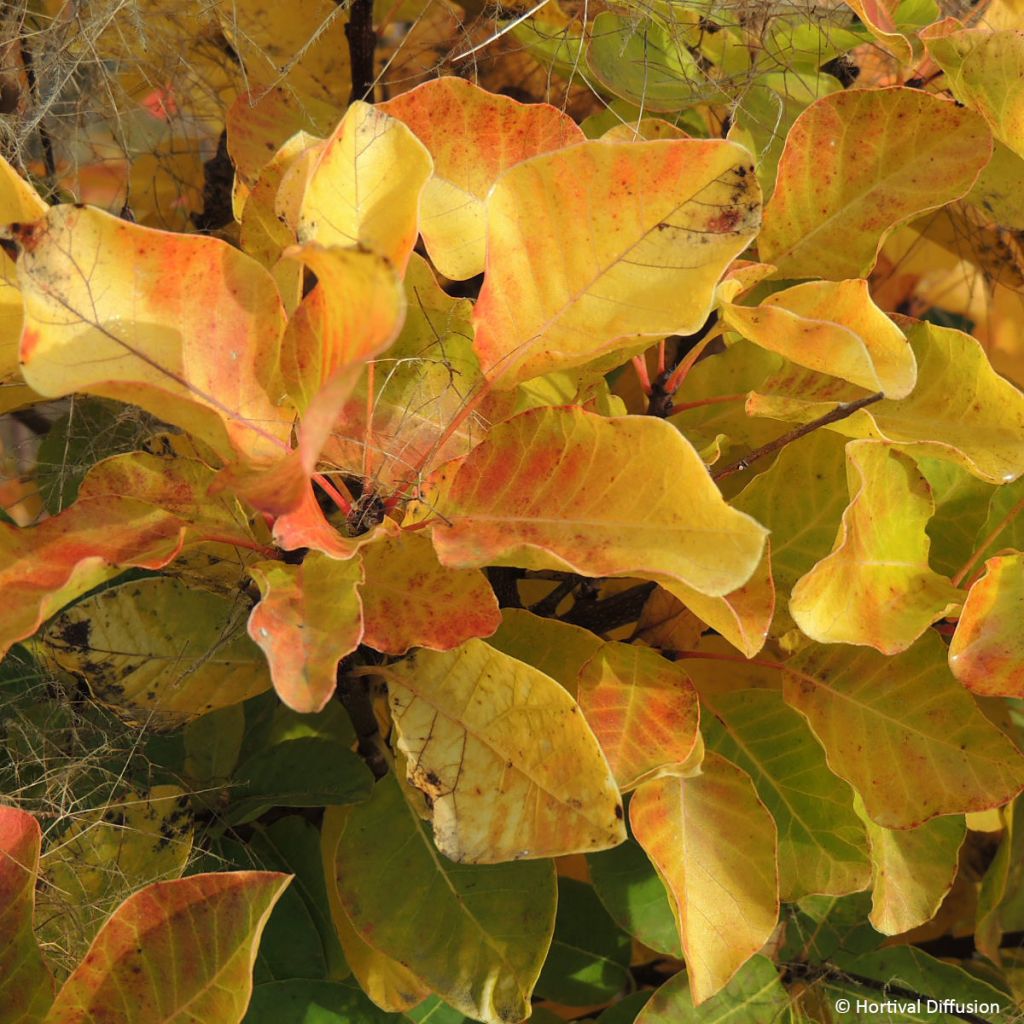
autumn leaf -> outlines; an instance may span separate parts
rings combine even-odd
[[[497,1024],[524,1019],[530,1013],[530,997],[553,933],[555,904],[555,875],[551,863],[515,863],[485,866],[459,864],[438,856],[427,826],[407,804],[393,776],[378,781],[370,800],[351,809],[339,838],[333,870],[341,903],[358,933],[390,957],[411,969],[455,1008],[487,1024]]]
[[[0,988],[0,1024],[33,1024],[44,1017],[52,1001],[54,985],[33,933],[33,915],[41,839],[41,828],[30,814],[13,807],[0,805],[0,908]]]
[[[698,764],[689,765],[688,761],[697,743],[699,710],[695,691],[684,669],[649,649],[621,643],[608,643],[581,668],[577,698],[582,711],[602,747],[620,789],[625,792],[652,778],[680,773],[685,765],[692,772],[697,770]]]
[[[701,774],[693,778],[663,778],[644,783],[630,802],[630,821],[634,834],[657,868],[671,894],[683,944],[691,995],[696,1006],[722,989],[750,957],[762,947],[776,925],[779,911],[776,826],[757,796],[747,774],[716,753],[705,756]]]
[[[268,661],[275,690],[286,705],[296,711],[310,713],[320,711],[335,692],[337,663],[358,646],[362,633],[361,605],[357,589],[362,580],[362,568],[357,560],[340,561],[320,552],[309,552],[300,565],[268,561],[251,566],[249,572],[260,588],[261,600],[253,609],[248,621],[248,634],[263,649]]]
[[[62,206],[50,208],[45,219],[19,229],[18,281],[25,300],[25,323],[20,352],[26,382],[49,397],[83,391],[135,404],[203,439],[227,460],[240,455],[256,461],[274,457],[286,448],[294,414],[284,405],[277,380],[278,347],[285,317],[271,275],[251,258],[214,238],[171,234],[137,226],[94,209]]]
[[[873,268],[882,242],[893,226],[966,195],[991,155],[991,140],[980,116],[921,90],[893,88],[842,91],[822,98],[808,107],[791,128],[779,164],[777,185],[764,213],[764,226],[758,241],[760,258],[777,266],[779,276],[789,278],[822,277],[836,281],[863,276]]]
[[[274,906],[290,879],[278,873],[241,871],[194,875],[187,878],[154,884],[129,897],[103,926],[81,964],[66,981],[45,1019],[45,1024],[83,1024],[103,1018],[114,1024],[145,1024],[182,1019],[182,1015],[210,1024],[240,1024],[250,998],[252,969],[261,933]]]
[[[872,821],[887,828],[904,829],[916,827],[936,816],[964,813],[1003,805],[1024,787],[1024,760],[1011,741],[981,712],[970,695],[955,681],[946,663],[946,646],[936,633],[928,632],[911,648],[890,658],[865,648],[811,646],[786,663],[785,696],[788,703],[804,715],[825,750],[830,768],[857,790]]]
[[[568,116],[549,104],[523,104],[505,96],[490,93],[463,78],[445,77],[427,82],[376,107],[408,125],[430,153],[435,167],[421,195],[420,231],[434,266],[446,277],[458,280],[468,279],[484,270],[486,198],[491,187],[508,167],[538,154],[583,141],[584,135]]]
[[[427,796],[438,848],[455,862],[492,863],[517,859],[532,859],[607,848],[625,839],[621,799],[605,757],[574,700],[553,679],[475,639],[445,654],[422,650],[380,672],[388,681],[389,701],[398,736],[398,747],[408,759],[408,781]]]
[[[930,489],[911,459],[875,441],[853,441],[846,448],[850,498],[831,553],[794,584],[788,608],[801,631],[820,643],[866,644],[888,655],[905,650],[935,621],[950,613],[959,603],[958,591],[947,578],[935,573],[928,565],[930,541],[925,528],[934,511]]]
[[[504,565],[575,572],[588,576],[638,576],[656,580],[670,590],[676,581],[710,596],[724,595],[746,583],[762,558],[764,531],[755,521],[727,506],[694,449],[669,425],[653,417],[604,418],[576,408],[530,410],[494,427],[486,440],[471,451],[436,510],[442,520],[433,528],[433,540],[442,564],[457,567]]]
[[[304,189],[296,230],[300,243],[317,243],[324,247],[364,248],[388,259],[398,272],[403,274],[417,236],[419,193],[432,171],[432,161],[426,148],[401,121],[360,100],[351,104],[316,160]]]
[[[532,158],[509,169],[496,183],[487,200],[487,270],[474,315],[474,345],[485,375],[503,389],[547,372],[580,366],[614,351],[619,362],[649,344],[640,339],[695,332],[710,312],[714,288],[729,262],[747,246],[759,224],[760,194],[747,151],[723,141],[681,140],[632,143],[588,142]]]

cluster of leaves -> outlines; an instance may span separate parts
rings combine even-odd
[[[0,680],[14,695],[43,692],[63,731],[91,728],[104,707],[147,739],[128,770],[103,778],[96,812],[58,815],[40,856],[41,829],[23,810],[0,810],[0,1023],[157,1020],[398,1022],[596,1018],[603,1022],[833,1021],[837,1000],[903,1000],[892,1020],[1011,1020],[1024,992],[1024,703],[1024,417],[1018,243],[1024,224],[1024,17],[1011,0],[994,0],[962,23],[926,1],[744,9],[701,0],[567,10],[551,3],[502,27],[539,67],[602,98],[585,118],[445,75],[377,103],[345,103],[297,56],[289,89],[268,81],[230,106],[225,139],[234,174],[230,238],[159,230],[89,205],[48,202],[7,163],[0,165],[0,412],[23,417],[63,401],[37,451],[37,517],[23,490],[0,529]],[[40,949],[62,944],[40,904],[72,906],[85,953],[58,991]],[[32,808],[48,777],[14,741],[6,795]],[[290,46],[279,7],[257,24],[265,45]],[[975,1008],[920,1015],[910,1004],[931,997]],[[355,84],[360,47],[357,3],[347,16]]]

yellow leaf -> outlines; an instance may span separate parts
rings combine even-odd
[[[877,41],[903,65],[912,61],[913,53],[911,42],[898,30],[894,15],[898,3],[894,0],[845,0],[847,6],[851,8]]]
[[[362,580],[362,569],[358,560],[340,561],[313,550],[297,565],[267,561],[251,566],[250,573],[260,588],[261,600],[253,609],[248,622],[248,633],[263,650],[269,663],[275,689],[285,704],[302,714],[321,711],[335,691],[337,663],[358,646],[362,633],[361,605],[357,589]]]
[[[215,238],[172,234],[138,226],[92,209],[61,206],[52,208],[46,218],[21,230],[18,276],[25,300],[26,319],[20,347],[25,379],[39,392],[53,397],[83,391],[131,403],[195,434],[227,459],[238,453],[253,459],[276,457],[286,446],[294,416],[286,407],[278,407],[277,360],[284,315],[272,278],[257,262]]]
[[[475,639],[448,653],[420,651],[382,672],[388,680],[389,698],[400,750],[409,758],[408,780],[428,797],[432,806],[435,843],[446,856],[458,862],[488,863],[590,852],[614,846],[626,839],[621,800],[604,755],[574,700],[553,679]]]
[[[381,652],[396,655],[403,654],[414,646],[436,650],[451,650],[470,638],[490,636],[502,621],[495,595],[482,571],[450,569],[440,565],[429,539],[418,534],[394,531],[361,549],[365,581],[361,589],[364,625],[363,643]]]
[[[866,648],[810,646],[786,663],[784,690],[787,702],[805,716],[825,750],[830,769],[850,783],[863,799],[867,814],[880,826],[899,829],[913,828],[934,817],[976,811],[1002,805],[1024,788],[1024,758],[1004,733],[991,723],[948,670],[946,644],[931,630],[910,649],[888,657]]]
[[[417,236],[419,195],[433,168],[429,152],[404,123],[359,100],[351,104],[313,166],[301,203],[297,227],[300,242],[315,242],[326,247],[366,248],[388,259],[399,273],[403,274]]]
[[[764,227],[758,241],[760,259],[777,265],[780,278],[822,277],[835,280],[865,276],[873,267],[881,244],[894,226],[965,195],[991,156],[991,138],[979,115],[918,89],[847,90],[826,96],[812,104],[797,119],[789,133],[779,165],[776,188],[765,210]]]
[[[759,799],[748,775],[719,755],[707,753],[701,774],[693,778],[665,778],[643,783],[630,802],[630,821],[635,837],[648,854],[669,890],[683,945],[690,990],[695,1006],[717,993],[765,943],[775,928],[779,912],[777,850],[777,834],[774,820]]]
[[[846,448],[850,503],[845,512],[831,554],[821,560],[794,585],[788,607],[799,629],[819,643],[844,643],[868,645],[888,655],[906,650],[933,623],[957,607],[961,596],[949,579],[929,569],[928,559],[931,541],[925,529],[935,510],[930,487],[911,459],[876,441],[853,441]]]
[[[1016,554],[991,558],[985,564],[985,574],[971,587],[949,648],[949,665],[955,676],[969,689],[982,696],[1024,697],[1024,581],[1024,554]]]
[[[748,339],[803,366],[839,377],[872,391],[880,391],[890,398],[904,398],[916,384],[916,361],[903,333],[871,300],[866,280],[810,282],[774,293],[754,308],[727,303],[722,305],[722,316],[725,323]]]
[[[81,600],[55,618],[42,636],[47,656],[61,668],[84,679],[94,697],[131,721],[155,730],[175,727],[210,711],[241,702],[270,688],[271,680],[261,653],[244,632],[244,610],[235,599],[223,598],[204,590],[191,589],[173,578],[155,577],[118,585]]]
[[[485,374],[503,389],[550,371],[581,366],[611,352],[621,360],[646,345],[640,340],[697,331],[709,315],[717,282],[732,259],[748,245],[759,227],[761,197],[748,151],[725,141],[680,140],[644,142],[589,141],[528,160],[511,168],[496,183],[487,200],[487,271],[475,312],[475,347]]]
[[[693,771],[698,765],[687,765],[698,739],[699,709],[696,693],[684,669],[650,649],[623,643],[608,643],[581,668],[577,701],[606,756],[620,790],[627,791],[650,779],[679,773],[684,764]]]
[[[529,410],[495,427],[463,462],[447,495],[439,498],[438,511],[443,520],[434,527],[433,541],[443,564],[454,566],[507,565],[568,571],[591,577],[636,575],[668,585],[678,582],[710,596],[722,596],[744,585],[754,572],[763,554],[765,531],[753,519],[727,506],[696,451],[671,425],[657,418],[637,416],[606,418],[574,408]]]
[[[583,134],[570,117],[548,104],[526,104],[487,91],[462,78],[446,77],[429,81],[377,107],[407,124],[434,158],[434,172],[422,193],[420,230],[434,266],[446,277],[462,281],[483,271],[485,258],[485,202],[491,186],[507,168],[535,155],[583,141]]]

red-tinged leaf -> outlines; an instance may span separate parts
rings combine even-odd
[[[281,352],[282,372],[289,395],[301,412],[306,410],[321,387],[340,370],[351,364],[364,361],[386,349],[397,337],[405,316],[406,302],[400,279],[387,258],[374,253],[340,248],[327,248],[312,243],[287,249],[286,256],[305,265],[316,274],[317,286],[304,299],[290,320],[282,341]]]
[[[898,30],[894,15],[898,4],[897,0],[845,0],[847,6],[851,8],[875,39],[901,63],[909,63],[913,55],[913,49],[909,39]]]
[[[129,897],[103,926],[81,964],[67,980],[45,1020],[45,1024],[173,1024],[188,1021],[197,1024],[240,1024],[252,991],[252,973],[260,936],[274,906],[291,878],[280,873],[239,871],[196,875],[173,881],[153,884]]]
[[[365,580],[361,590],[364,625],[363,643],[381,652],[396,655],[403,654],[413,647],[423,647],[440,651],[451,650],[470,638],[490,636],[501,624],[501,615],[495,595],[483,572],[475,569],[461,570],[442,567],[428,538],[417,534],[395,531],[362,548],[361,554]]]
[[[250,257],[214,238],[168,233],[145,228],[90,208],[52,207],[45,219],[21,229],[18,277],[25,300],[26,320],[21,342],[21,359],[26,380],[43,395],[58,396],[82,391],[136,404],[200,437],[227,459],[241,455],[258,460],[278,456],[290,434],[294,413],[275,404],[284,398],[276,379],[279,341],[284,325],[283,310],[270,274]]]
[[[630,821],[634,835],[650,857],[669,890],[679,926],[692,998],[695,1006],[717,993],[765,943],[776,926],[779,911],[776,825],[759,799],[748,775],[717,754],[708,753],[700,775],[692,778],[665,778],[643,783],[630,802]]]
[[[757,344],[803,366],[839,377],[872,391],[881,391],[891,398],[904,398],[913,388],[917,378],[916,360],[903,332],[871,301],[866,280],[808,282],[774,293],[754,308],[727,303],[722,306],[722,316],[726,324]]]
[[[525,104],[487,91],[462,78],[446,77],[427,82],[377,107],[405,123],[424,144],[434,160],[434,171],[422,193],[420,230],[433,263],[444,276],[462,281],[484,270],[485,245],[485,201],[490,188],[505,169],[532,156],[585,140],[582,132],[568,116],[549,104]]]
[[[646,345],[640,339],[696,332],[710,312],[716,284],[731,260],[747,246],[759,227],[761,197],[748,151],[725,141],[682,140],[626,143],[592,140],[516,164],[498,180],[487,199],[487,270],[475,313],[475,347],[485,374],[503,389],[550,371],[574,368],[611,353],[619,363]]]
[[[400,273],[404,271],[417,236],[419,195],[433,168],[428,151],[405,124],[365,102],[353,102],[319,155],[306,184],[297,225],[298,240],[329,246],[364,248],[387,258]]]
[[[33,634],[45,620],[77,597],[130,567],[159,569],[174,559],[181,549],[186,526],[179,519],[162,510],[125,497],[110,497],[76,502],[72,507],[32,528],[19,528],[0,522],[0,604],[5,610],[0,623],[0,655],[5,654],[10,645]]]
[[[35,887],[39,863],[41,831],[35,819],[27,813],[12,807],[0,806],[0,1024],[36,1024],[44,1017],[53,999],[54,985],[33,934],[33,918]]]
[[[362,580],[362,570],[358,560],[341,561],[317,551],[310,551],[299,565],[267,561],[250,567],[250,573],[259,586],[262,600],[253,608],[248,625],[249,635],[263,650],[270,665],[275,690],[287,706],[302,714],[321,711],[335,691],[337,663],[357,647],[362,635],[361,604],[357,589]]]
[[[971,587],[949,648],[949,664],[955,676],[969,689],[982,696],[1024,697],[1024,557],[1021,553],[988,559],[985,565],[985,574]]]
[[[788,662],[784,688],[786,701],[805,716],[825,750],[830,769],[850,783],[863,799],[867,814],[880,826],[898,829],[913,828],[939,815],[959,814],[1003,805],[1024,787],[1024,758],[1005,734],[992,724],[948,670],[946,645],[931,630],[911,648],[889,658],[867,648],[810,646]]]
[[[698,741],[699,709],[696,692],[684,669],[650,649],[622,643],[608,643],[581,668],[577,700],[604,752],[620,790],[627,791],[650,779],[665,775],[679,774],[687,763]]]
[[[888,655],[905,650],[934,622],[957,608],[961,596],[950,580],[929,568],[930,539],[925,528],[934,511],[930,488],[912,460],[882,443],[867,440],[850,442],[846,447],[850,503],[843,516],[833,549],[794,585],[788,607],[799,629],[819,643],[866,644]]]
[[[753,519],[727,506],[693,447],[668,423],[653,417],[606,418],[575,408],[530,410],[493,428],[487,439],[473,450],[460,467],[449,492],[438,497],[439,522],[432,536],[442,564],[462,567],[505,565],[576,572],[588,576],[638,576],[669,584],[677,581],[708,595],[725,595],[746,583],[762,558],[765,532]]]
[[[790,278],[817,277],[839,280],[865,276],[873,267],[881,244],[893,226],[966,195],[991,155],[991,137],[982,119],[975,113],[918,89],[845,90],[822,98],[808,107],[791,128],[779,165],[776,188],[764,213],[764,227],[758,242],[760,258],[777,266],[779,276]]]
[[[356,537],[345,536],[328,521],[318,503],[311,487],[307,484],[304,490],[301,503],[293,510],[279,516],[273,524],[273,537],[275,544],[283,550],[290,551],[306,547],[323,553],[339,560],[350,560],[360,548],[375,536],[375,531],[371,530]]]

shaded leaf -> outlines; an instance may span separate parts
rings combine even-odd
[[[949,664],[953,673],[968,689],[983,696],[1024,697],[1024,635],[1021,625],[1024,620],[1024,555],[1015,554],[989,559],[985,564],[985,574],[971,586],[949,648]]]
[[[760,223],[760,194],[747,151],[724,141],[680,140],[630,143],[593,141],[538,156],[509,169],[496,183],[487,200],[487,271],[475,312],[475,347],[485,374],[504,389],[546,372],[579,366],[612,352],[619,362],[646,345],[637,339],[692,333],[703,323],[711,309],[714,288],[729,262],[746,247]]]
[[[830,769],[849,782],[861,796],[870,819],[887,828],[913,828],[938,815],[965,813],[1002,805],[1024,787],[1024,759],[1008,738],[985,717],[969,694],[954,680],[946,662],[946,647],[938,635],[930,631],[908,650],[889,658],[867,648],[813,646],[786,662],[785,700],[805,716],[825,750]]]
[[[530,410],[494,427],[486,440],[471,452],[459,469],[450,491],[439,500],[438,512],[446,520],[434,527],[433,540],[442,563],[450,566],[511,565],[576,572],[586,576],[638,576],[656,580],[668,589],[677,581],[711,596],[726,594],[747,582],[761,558],[765,532],[753,519],[726,506],[695,450],[668,424],[654,417],[603,418],[576,408]]]
[[[789,602],[790,612],[802,632],[820,643],[866,644],[888,655],[905,650],[935,621],[957,608],[960,594],[948,579],[931,570],[928,563],[930,541],[925,526],[935,510],[929,486],[910,458],[874,441],[853,441],[846,448],[849,500],[831,554],[820,561],[794,585]]]
[[[31,815],[14,807],[0,806],[0,934],[0,1024],[33,1024],[45,1015],[53,998],[54,986],[33,933],[33,916],[41,837],[40,827]]]
[[[81,600],[55,618],[42,636],[47,656],[63,669],[84,679],[95,697],[134,722],[154,728],[172,728],[213,710],[236,704],[270,688],[270,676],[260,650],[244,632],[247,605],[187,586],[170,577],[154,577],[117,585]]]
[[[894,226],[967,194],[992,153],[987,129],[979,115],[919,90],[897,88],[848,90],[821,98],[799,116],[790,131],[780,160],[775,191],[765,209],[764,227],[759,239],[759,258],[776,266],[782,278],[821,277],[834,280],[862,277],[873,268],[881,244]],[[843,245],[834,244],[839,235]]]
[[[523,1019],[529,1012],[529,999],[548,948],[554,924],[555,896],[554,873],[551,863],[526,863],[485,866],[456,864],[438,856],[427,827],[406,802],[395,779],[389,775],[376,784],[371,800],[352,809],[336,850],[336,876],[341,902],[358,932],[419,977],[455,1008],[488,1024]]]
[[[288,877],[268,872],[219,872],[154,884],[128,898],[104,925],[82,963],[67,980],[46,1018],[46,1024],[83,1024],[100,1019],[115,1024],[151,1024],[188,1018],[204,1024],[238,1024],[243,1018],[252,990],[251,973],[260,936],[274,905],[288,883]]]
[[[630,803],[630,820],[634,833],[667,885],[678,921],[692,997],[697,1005],[719,992],[765,942],[776,925],[779,910],[776,826],[746,774],[717,754],[706,755],[701,775],[693,778],[663,778],[643,784]]]
[[[423,84],[379,105],[377,109],[401,120],[413,131],[433,157],[433,174],[424,187],[421,199],[420,230],[433,264],[443,276],[458,280],[468,279],[484,270],[485,204],[490,188],[505,169],[534,155],[584,140],[583,134],[569,116],[547,104],[524,104],[502,95],[489,92],[462,78],[444,77]]]
[[[288,707],[300,712],[314,712],[322,709],[335,691],[337,662],[357,647],[362,634],[361,603],[356,589],[362,581],[362,568],[357,560],[340,561],[314,550],[298,566],[279,562],[263,562],[250,567],[250,573],[259,586],[262,600],[253,609],[248,621],[248,633],[263,650],[268,660],[275,690]]]
[[[304,979],[291,979],[255,985],[243,1024],[282,1024],[293,1021],[305,1024],[395,1024],[395,1017],[390,1013],[375,1006],[357,986],[336,981]]]
[[[477,640],[471,640],[453,653],[419,651],[381,673],[388,680],[389,700],[398,736],[398,747],[408,759],[408,781],[428,797],[437,847],[454,861],[488,863],[527,858],[532,859],[607,848],[625,839],[621,800],[602,750],[572,698],[551,678]]]
[[[608,643],[581,668],[577,700],[607,759],[620,790],[628,791],[648,779],[675,774],[687,763],[698,739],[699,709],[696,693],[684,669],[649,649],[622,643]]]

